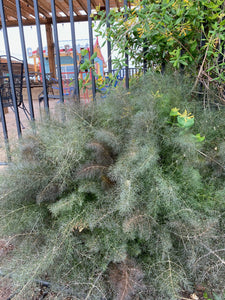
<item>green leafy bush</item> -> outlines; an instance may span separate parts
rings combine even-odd
[[[122,89],[115,90],[105,100],[99,99],[94,105],[70,107],[66,115],[66,120],[63,124],[56,120],[48,121],[37,126],[37,134],[28,136],[19,144],[14,161],[4,173],[1,183],[0,235],[6,239],[10,236],[11,241],[15,246],[10,259],[1,262],[3,273],[17,274],[15,281],[24,285],[18,296],[29,298],[29,285],[36,279],[46,279],[54,283],[52,288],[57,290],[57,286],[68,286],[76,299],[177,299],[183,289],[193,291],[194,285],[200,283],[211,287],[218,295],[224,288],[224,239],[225,235],[224,208],[225,191],[224,178],[224,146],[223,137],[225,126],[223,111],[203,111],[201,103],[195,101],[189,93],[191,86],[190,78],[171,75],[149,74],[136,81],[129,91]],[[192,126],[173,126],[171,109],[176,107],[194,114]],[[192,138],[197,135],[206,139]],[[63,295],[62,288],[57,299]]]

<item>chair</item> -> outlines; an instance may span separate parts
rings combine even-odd
[[[3,107],[4,108],[10,107],[15,113],[14,103],[13,105],[13,103],[12,92],[7,62],[5,56],[0,56],[0,101],[2,101]],[[10,57],[12,58],[12,68],[14,84],[16,97],[16,104],[18,108],[22,109],[28,120],[30,116],[30,114],[25,105],[23,101],[23,96],[22,92],[23,86],[23,61],[20,60],[14,57]],[[4,61],[1,61],[3,57]]]
[[[59,103],[60,101],[59,88],[58,84],[58,80],[52,77],[48,77],[46,78],[47,88],[47,94],[49,99],[53,99],[58,100]],[[74,80],[70,79],[65,79],[62,81],[63,85],[63,96],[75,96],[75,92],[76,92],[74,85]],[[40,106],[40,105],[44,99],[44,91],[43,89],[39,95],[38,94],[39,108]],[[56,90],[56,95],[55,93]]]
[[[49,99],[53,99],[58,100],[59,103],[60,101],[60,95],[58,94],[54,94],[54,91],[59,92],[59,88],[57,85],[58,81],[56,79],[52,78],[50,79],[52,80],[47,80],[47,94]],[[71,86],[71,87],[68,88],[67,86],[66,90],[63,86],[63,96],[74,95],[75,95],[75,91],[74,87]],[[39,108],[40,106],[40,105],[44,99],[44,91],[43,89],[39,95],[38,94]]]

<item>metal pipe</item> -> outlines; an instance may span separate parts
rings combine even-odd
[[[60,102],[63,103],[64,103],[63,87],[62,82],[61,65],[60,54],[58,37],[57,22],[56,17],[55,0],[51,0],[52,17],[53,27],[54,36],[55,46],[56,57],[57,71],[58,80],[59,88]]]
[[[74,71],[75,89],[75,95],[78,102],[80,102],[80,95],[79,86],[79,82],[78,77],[79,79],[79,74],[77,62],[77,54],[76,39],[75,28],[74,24],[73,7],[73,0],[69,0],[70,17],[71,35],[72,40],[73,58]]]
[[[10,82],[12,98],[15,115],[17,130],[18,137],[20,138],[22,134],[21,129],[20,117],[19,116],[17,104],[16,93],[14,82],[13,73],[12,67],[10,50],[8,36],[6,22],[5,17],[5,13],[4,8],[3,1],[0,1],[0,13],[2,26],[4,39],[5,44],[5,48],[7,59],[8,69]]]
[[[90,55],[92,56],[94,54],[93,39],[92,23],[91,12],[91,0],[87,0],[88,18],[88,23],[89,35],[89,39]],[[93,100],[95,101],[96,94],[96,90],[95,77],[92,69],[90,70],[91,74],[92,86]],[[93,65],[94,65],[94,61],[92,58],[91,63]]]
[[[27,61],[26,50],[24,34],[22,19],[21,10],[20,0],[16,0],[16,4],[18,21],[20,36],[21,44],[23,59],[23,63],[25,71],[26,84],[27,90],[28,99],[30,116],[31,116],[31,120],[34,121],[34,113],[32,97],[30,84],[29,75],[28,63]]]
[[[39,49],[39,54],[41,67],[42,79],[43,85],[44,103],[45,110],[48,115],[49,113],[49,102],[47,90],[47,86],[45,69],[44,62],[43,49],[41,33],[40,24],[39,13],[38,0],[33,0],[34,6],[35,16],[37,33]]]
[[[108,63],[108,72],[111,73],[112,73],[112,61],[111,54],[112,56],[111,51],[111,43],[108,39],[107,37],[107,47]],[[110,5],[109,0],[105,0],[106,14],[106,24],[108,31],[110,28],[109,16],[110,10]]]
[[[63,286],[54,284],[50,282],[45,281],[43,280],[33,279],[33,282],[42,286],[42,287],[46,287],[51,289],[52,291],[64,293],[64,294],[69,296],[73,296],[77,298],[80,298],[79,295],[76,294],[75,291],[67,286]],[[14,277],[18,277],[18,274],[7,274],[3,272],[0,269],[0,276],[2,277],[6,277],[14,279]],[[15,295],[18,294],[21,288],[20,287],[16,293],[15,291]],[[7,298],[10,299],[12,299],[12,295],[11,298]]]
[[[7,166],[9,164],[6,162],[0,162],[0,166]]]

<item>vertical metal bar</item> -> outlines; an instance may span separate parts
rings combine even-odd
[[[126,75],[125,78],[125,83],[126,89],[129,89],[129,58],[127,53],[126,52],[127,48],[125,48],[125,61],[126,65],[125,70]],[[128,7],[127,4],[127,0],[124,0],[124,5],[125,15],[125,19],[126,21],[128,17],[127,15],[127,11]]]
[[[0,114],[3,130],[3,132],[5,140],[8,140],[8,134],[7,127],[6,123],[4,110],[3,105],[1,94],[0,92]]]
[[[23,58],[23,62],[25,73],[26,83],[28,99],[30,116],[31,116],[31,120],[34,121],[34,113],[32,97],[30,85],[29,76],[28,62],[27,61],[26,50],[24,34],[22,19],[21,12],[20,0],[16,0],[16,4],[18,21],[19,28],[20,34],[21,45]]]
[[[111,54],[112,56],[111,51],[111,43],[107,38],[107,46],[108,62],[108,72],[111,73],[112,73],[112,61]],[[107,22],[106,24],[108,31],[110,28],[109,15],[110,11],[110,7],[109,0],[105,0],[106,12],[106,18]]]
[[[47,90],[47,86],[45,69],[44,62],[43,49],[41,33],[39,15],[38,0],[33,0],[35,15],[36,25],[38,41],[39,49],[40,62],[41,66],[42,79],[43,85],[44,101],[44,105],[46,113],[49,114],[49,102]]]
[[[3,104],[1,96],[1,92],[0,95],[0,114],[2,125],[4,137],[6,152],[8,160],[9,161],[11,161],[10,150],[8,140],[8,134],[6,122],[5,115],[4,111]]]
[[[5,48],[7,59],[8,69],[10,82],[12,98],[14,109],[16,122],[18,137],[20,138],[22,134],[21,130],[21,126],[20,121],[18,110],[16,96],[16,92],[14,82],[12,66],[11,60],[11,56],[10,52],[8,36],[6,24],[4,7],[3,2],[2,0],[0,2],[0,13],[2,26],[4,39],[5,44]]]
[[[79,81],[78,79],[79,75],[78,67],[77,62],[77,54],[76,39],[75,28],[74,24],[73,9],[73,0],[69,0],[70,16],[71,35],[72,38],[73,58],[75,83],[75,94],[77,101],[80,101]]]
[[[62,81],[61,67],[60,54],[58,37],[57,22],[56,17],[55,0],[51,0],[52,17],[53,27],[54,36],[55,46],[56,56],[57,72],[59,88],[60,102],[64,102],[63,88]]]
[[[144,41],[143,54],[144,58],[143,63],[143,73],[145,74],[147,71],[147,61],[146,56],[148,49],[146,46],[147,40],[145,37]],[[145,8],[146,8],[145,4],[144,7]]]
[[[205,28],[207,26],[206,22],[207,21],[203,22],[202,27],[203,25],[203,30],[201,30],[201,34],[200,45],[199,44],[200,48],[200,49],[205,46],[206,43]],[[199,91],[198,96],[199,100],[202,100],[204,108],[205,108],[205,103],[204,103],[205,101],[203,96],[204,92],[204,88],[203,83],[201,80],[198,85],[198,93]],[[203,10],[205,11],[207,9],[205,5],[203,5]]]
[[[87,0],[88,16],[88,22],[89,36],[90,54],[92,56],[94,52],[93,41],[93,35],[92,26],[91,9],[91,0]],[[93,72],[92,68],[91,71],[92,86],[93,100],[95,100],[96,92],[95,78]],[[94,61],[92,58],[91,62],[94,66]]]

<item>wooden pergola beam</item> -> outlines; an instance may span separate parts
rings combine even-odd
[[[88,16],[86,15],[80,15],[78,16],[74,16],[74,22],[81,22],[88,21]],[[22,21],[24,26],[35,26],[36,24],[35,19],[25,19]],[[18,25],[18,24],[17,20],[7,20],[6,23],[7,27],[17,27]],[[70,22],[70,18],[68,17],[57,17],[57,23],[68,23]],[[40,24],[42,24],[44,25],[49,23],[52,24],[52,18],[40,18]],[[0,25],[1,27],[1,23],[0,21]]]
[[[20,0],[21,9],[23,24],[29,26],[36,25],[35,19],[34,4],[33,0]],[[6,25],[9,27],[18,27],[16,8],[16,4],[15,0],[0,0],[4,5],[5,11]],[[69,17],[70,13],[70,9],[68,0],[55,0],[55,4],[57,20],[58,23],[67,23],[71,21]],[[74,22],[88,21],[87,0],[73,0]],[[45,24],[52,23],[52,19],[51,0],[38,0],[39,16],[40,20],[40,24]],[[105,0],[91,0],[91,8],[95,9],[99,4],[102,9],[105,8]],[[119,10],[123,4],[123,0],[110,0],[110,7],[117,7]],[[1,19],[0,21],[0,27],[1,25]]]

